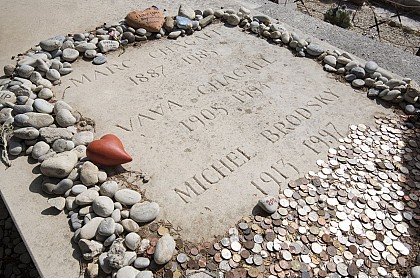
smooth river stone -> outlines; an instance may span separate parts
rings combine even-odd
[[[16,103],[16,95],[13,93],[9,91],[0,91],[0,104],[4,105],[4,104],[8,103],[12,103],[12,104]]]
[[[135,278],[136,276],[140,271],[135,268],[131,266],[125,266],[121,268],[116,272],[116,278]]]
[[[114,196],[115,200],[119,202],[124,205],[130,206],[135,204],[141,201],[141,194],[133,190],[129,189],[121,189],[116,192]]]
[[[110,235],[114,234],[115,228],[115,223],[114,219],[109,217],[102,220],[102,221],[98,227],[97,233],[100,235],[105,236],[112,236]]]
[[[155,248],[154,259],[154,260],[157,264],[162,265],[170,261],[173,255],[175,250],[176,244],[173,238],[168,234],[166,234],[160,238],[157,243]]]
[[[36,128],[39,129],[43,127],[47,127],[51,125],[54,121],[54,119],[51,115],[43,113],[30,112],[26,112],[28,113],[16,115],[15,118],[15,123],[19,126],[31,126]]]
[[[98,178],[99,170],[97,166],[91,162],[87,161],[81,166],[80,171],[80,179],[83,184],[89,187],[94,185],[98,183],[99,179]]]
[[[42,173],[46,176],[50,177],[63,178],[68,176],[76,164],[78,160],[77,155],[73,152],[70,151],[57,154],[52,157],[47,159],[41,163],[40,169]]]
[[[111,215],[114,209],[114,203],[112,199],[106,196],[99,196],[94,200],[92,204],[93,210],[96,214],[102,217],[107,217]]]
[[[87,156],[89,160],[96,164],[107,166],[114,166],[126,163],[132,161],[132,157],[126,152],[122,143],[119,138],[112,134],[107,134],[102,137],[98,140],[96,140],[90,143],[87,148]]]
[[[83,226],[80,231],[80,238],[83,239],[91,239],[95,237],[99,226],[104,219],[105,218],[100,217],[96,217],[92,219],[88,222],[88,223]]]
[[[76,203],[79,205],[88,205],[92,203],[99,195],[100,194],[96,191],[92,189],[90,189],[80,193],[80,194],[76,196]]]
[[[125,245],[126,245],[128,249],[132,250],[136,250],[140,242],[140,237],[137,233],[133,232],[127,234],[125,238]]]
[[[103,40],[98,43],[98,47],[99,47],[102,53],[104,53],[115,50],[119,48],[119,43],[118,41],[108,40]]]
[[[143,28],[149,32],[159,32],[163,25],[165,21],[164,17],[164,13],[154,6],[146,9],[142,11],[133,11],[127,14],[126,18],[125,18],[127,25],[136,29]]]
[[[275,197],[271,196],[267,196],[259,200],[258,205],[266,212],[270,214],[275,213],[278,207],[278,199]]]
[[[159,214],[160,209],[158,204],[154,202],[147,202],[146,200],[146,202],[134,204],[130,210],[130,218],[139,223],[144,223],[153,221]]]

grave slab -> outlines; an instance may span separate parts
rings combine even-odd
[[[126,149],[135,159],[126,167],[132,171],[142,170],[151,175],[151,181],[140,189],[146,189],[146,196],[160,204],[161,210],[160,218],[169,220],[175,226],[180,228],[180,233],[186,240],[197,241],[222,234],[242,216],[250,213],[261,195],[277,193],[288,181],[308,171],[317,158],[324,157],[328,148],[338,144],[336,139],[344,135],[350,123],[372,124],[374,112],[391,113],[366,97],[365,93],[353,90],[349,85],[339,82],[314,61],[295,57],[285,48],[270,44],[263,40],[219,24],[208,27],[202,32],[174,41],[166,40],[156,41],[108,55],[108,64],[95,67],[83,61],[75,62],[73,74],[62,79],[62,85],[56,89],[57,97],[65,100],[85,116],[95,119],[98,138],[107,133],[114,133],[122,139]],[[47,215],[48,209],[47,199],[36,191],[37,183],[35,165],[29,165],[24,157],[13,161],[13,167],[2,173],[2,194],[40,270],[45,277],[74,277],[78,270],[78,261],[70,255],[75,251],[70,244],[71,234],[64,213],[57,216]]]

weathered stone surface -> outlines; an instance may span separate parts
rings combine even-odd
[[[106,196],[99,196],[93,201],[92,205],[94,212],[98,215],[102,217],[107,217],[111,215],[114,209],[114,203],[112,199]]]
[[[153,221],[159,214],[160,209],[158,204],[154,202],[147,202],[146,200],[146,202],[134,204],[130,210],[130,218],[137,222],[142,223]]]
[[[163,12],[157,8],[153,6],[142,11],[135,11],[131,12],[127,15],[125,19],[128,25],[134,28],[143,28],[150,32],[159,32],[163,25],[165,20]]]
[[[40,169],[43,174],[50,177],[64,178],[69,174],[74,167],[77,162],[77,155],[72,152],[63,152],[56,155],[42,162]]]
[[[171,260],[175,250],[176,244],[174,240],[169,234],[166,234],[160,238],[157,243],[155,249],[154,257],[154,261],[158,264],[164,264]]]
[[[94,238],[97,232],[99,226],[104,219],[105,218],[100,217],[96,217],[92,219],[86,224],[81,228],[80,234],[80,238],[85,239],[90,239]]]
[[[130,206],[141,201],[141,194],[133,190],[129,189],[122,189],[115,192],[114,199],[122,204]]]
[[[190,36],[178,37],[176,43],[184,45],[173,52],[164,50],[175,46],[171,40],[159,40],[159,49],[163,49],[167,55],[158,50],[155,45],[142,44],[141,51],[145,54],[140,63],[138,59],[139,51],[128,51],[120,56],[108,53],[108,59],[119,65],[121,69],[111,76],[105,68],[99,70],[110,76],[99,75],[88,67],[78,69],[73,78],[81,82],[81,75],[85,74],[91,81],[84,78],[82,84],[62,76],[59,91],[70,86],[66,91],[66,101],[81,113],[96,120],[97,135],[112,133],[119,137],[134,160],[126,165],[132,169],[140,169],[153,175],[147,187],[147,197],[160,205],[161,211],[159,216],[182,228],[181,235],[193,240],[209,239],[235,224],[245,211],[251,211],[260,199],[266,195],[277,196],[279,191],[291,180],[312,169],[309,165],[324,156],[328,147],[310,142],[309,136],[318,136],[319,129],[326,129],[338,138],[346,134],[348,125],[352,123],[372,123],[371,116],[376,112],[385,110],[366,100],[365,94],[355,94],[352,87],[331,80],[320,65],[311,59],[296,59],[288,48],[269,44],[263,40],[239,30],[212,24]],[[118,99],[118,105],[125,108],[113,113],[91,107],[109,107],[111,99]],[[159,77],[139,80],[136,76],[146,75],[150,68],[160,73]],[[186,53],[198,53],[205,48],[200,63]],[[141,87],[141,92],[150,92],[140,98],[132,93]],[[311,44],[321,44],[323,49],[334,49],[314,40]],[[352,109],[343,109],[343,103],[352,103]],[[118,94],[109,92],[110,88],[118,88]],[[163,65],[163,75],[155,67]],[[97,97],[98,87],[105,97]],[[272,166],[279,170],[287,179],[274,171]],[[332,146],[338,143],[334,138],[330,138]],[[277,129],[284,125],[285,134]],[[290,33],[283,39],[291,40]],[[207,228],[196,230],[197,225]],[[189,72],[185,76],[179,72]],[[56,92],[58,99],[62,93]],[[363,115],[354,111],[364,111]],[[225,214],[229,206],[229,215]],[[173,71],[174,64],[178,70]]]

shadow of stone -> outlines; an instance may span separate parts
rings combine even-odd
[[[35,174],[42,174],[40,168],[40,164],[38,164],[32,169],[32,173]]]
[[[252,215],[255,216],[269,217],[271,215],[269,214],[262,209],[261,208],[259,205],[255,205],[252,210]]]
[[[42,215],[46,215],[55,216],[60,214],[61,212],[62,211],[58,211],[56,208],[52,207],[51,207],[44,209],[41,213]]]

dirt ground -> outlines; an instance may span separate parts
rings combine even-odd
[[[352,27],[349,28],[350,30],[368,37],[394,46],[414,55],[420,56],[420,16],[415,15],[411,12],[399,11],[401,21],[401,25],[397,14],[396,9],[390,5],[386,5],[367,1],[361,6],[356,5],[348,1],[326,0],[296,0],[298,10],[311,16],[324,20],[324,14],[328,9],[344,5],[352,12]],[[379,26],[379,34],[375,23],[375,15]]]

